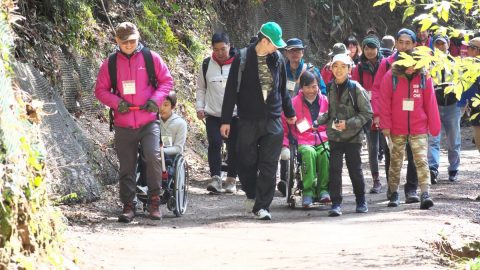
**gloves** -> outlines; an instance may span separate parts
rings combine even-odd
[[[152,100],[148,100],[146,104],[143,107],[142,105],[142,109],[143,109],[149,112],[153,112],[157,113],[159,110],[158,106],[157,106],[156,102],[155,102]]]
[[[126,113],[130,111],[129,107],[132,105],[130,104],[124,100],[122,99],[119,104],[118,107],[118,112],[122,114]]]

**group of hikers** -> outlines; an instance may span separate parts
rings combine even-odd
[[[301,158],[302,192],[302,207],[311,208],[315,202],[332,204],[327,216],[340,216],[342,212],[342,169],[344,156],[356,200],[355,213],[368,213],[365,182],[361,159],[362,143],[366,138],[370,169],[373,181],[369,193],[379,193],[386,190],[389,208],[399,206],[400,173],[406,151],[408,162],[405,191],[405,203],[420,203],[420,209],[430,209],[434,204],[429,192],[430,185],[438,182],[441,127],[445,129],[449,165],[448,169],[449,181],[456,182],[460,163],[460,119],[465,107],[471,107],[471,99],[479,90],[479,79],[458,101],[454,93],[445,94],[445,88],[451,84],[452,76],[447,68],[439,70],[440,82],[434,82],[427,70],[395,64],[404,54],[411,56],[418,45],[435,48],[450,56],[477,57],[480,53],[480,38],[476,37],[466,43],[452,39],[444,35],[431,35],[426,31],[402,29],[393,36],[378,37],[375,31],[369,30],[360,43],[354,35],[333,46],[330,55],[330,61],[321,69],[304,60],[305,44],[299,37],[283,41],[281,28],[275,21],[262,24],[258,33],[244,49],[234,49],[227,34],[222,32],[215,33],[211,38],[212,55],[204,60],[198,74],[196,94],[196,110],[198,118],[205,121],[208,144],[208,161],[211,179],[207,187],[210,192],[236,193],[237,176],[246,195],[245,210],[261,220],[271,220],[270,206],[277,188],[284,196],[287,192],[287,164],[291,159],[290,144],[294,143]],[[186,122],[171,111],[176,105],[172,76],[160,56],[144,47],[139,41],[139,32],[134,24],[126,22],[117,25],[115,37],[118,47],[117,52],[104,62],[100,68],[95,91],[96,97],[104,104],[113,109],[116,148],[120,164],[120,198],[124,207],[118,221],[129,222],[135,217],[135,192],[138,163],[143,165],[149,197],[149,216],[153,219],[161,219],[159,207],[161,187],[160,140],[171,142],[163,150],[172,156],[183,151],[187,130]],[[222,180],[222,143],[226,141],[228,167],[226,179]],[[385,156],[386,188],[381,184],[379,173],[380,152]],[[480,149],[480,123],[473,119],[476,146]],[[280,162],[280,179],[277,184],[277,171]]]

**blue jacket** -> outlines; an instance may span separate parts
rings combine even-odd
[[[294,94],[292,97],[297,95],[300,87],[298,82],[299,80],[300,75],[301,75],[304,68],[307,70],[313,70],[314,73],[317,78],[320,78],[318,84],[319,82],[319,87],[322,94],[326,96],[326,85],[322,77],[318,68],[309,63],[305,64],[303,58],[295,72],[295,75],[291,72],[290,63],[288,60],[286,64],[287,80],[290,81],[296,81],[297,83],[295,87]],[[306,65],[305,67],[303,66]]]

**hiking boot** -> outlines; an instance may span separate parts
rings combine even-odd
[[[399,199],[399,195],[398,192],[392,192],[387,206],[390,207],[398,207],[400,203]]]
[[[283,196],[284,198],[286,195],[286,188],[287,184],[285,180],[282,180],[277,183],[277,188]]]
[[[459,172],[456,170],[454,171],[449,171],[449,181],[452,182],[457,182],[458,180],[457,173]]]
[[[207,191],[218,193],[222,192],[224,191],[222,187],[222,181],[220,177],[221,176],[214,175],[216,176],[213,176],[211,181],[207,187]]]
[[[324,193],[321,193],[319,200],[320,203],[325,204],[330,203],[331,201],[331,199],[328,193],[326,192],[322,192]]]
[[[433,201],[429,195],[429,193],[428,192],[424,192],[421,194],[421,198],[420,209],[428,210],[426,209],[428,209],[434,205]]]
[[[244,203],[245,215],[247,215],[251,213],[252,213],[253,207],[255,203],[255,199],[249,199],[247,198]]]
[[[312,196],[304,195],[302,199],[302,206],[305,208],[311,208],[313,205],[313,201]]]
[[[378,181],[378,177],[374,182],[373,186],[370,190],[370,193],[373,194],[377,194],[381,193],[382,188],[382,184],[381,183],[379,179]]]
[[[122,213],[118,218],[118,222],[128,223],[132,221],[135,216],[136,204],[133,202],[128,202],[123,205],[123,209]]]
[[[438,170],[434,169],[430,169],[430,174],[431,184],[437,184],[438,182],[437,178],[438,176]]]
[[[149,210],[149,215],[150,219],[155,220],[161,220],[162,216],[161,212],[159,208],[160,202],[160,197],[157,195],[151,197],[148,212]]]
[[[328,216],[331,217],[335,217],[340,216],[342,215],[341,206],[339,204],[335,204],[333,205],[332,206],[330,211],[329,209]]]
[[[264,209],[260,209],[259,211],[255,212],[256,219],[261,220],[272,220],[271,215],[268,211]]]
[[[416,192],[417,191],[409,191],[411,192],[406,192],[405,197],[406,195],[405,203],[408,204],[412,203],[416,203],[420,202],[420,199]]]
[[[356,213],[367,213],[368,211],[368,209],[366,201],[365,196],[362,196],[362,197],[356,200]]]
[[[237,189],[236,188],[236,178],[234,177],[227,177],[225,183],[225,192],[228,193],[236,193]]]

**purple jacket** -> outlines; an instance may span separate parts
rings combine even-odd
[[[117,81],[118,95],[111,93],[111,83],[108,68],[108,59],[104,61],[100,68],[96,83],[95,95],[99,101],[114,110],[114,125],[118,127],[137,129],[153,121],[157,120],[157,114],[148,112],[143,110],[136,111],[132,111],[122,114],[117,111],[119,103],[123,99],[134,106],[142,106],[150,99],[156,102],[159,108],[170,91],[173,87],[174,82],[168,68],[159,55],[152,51],[152,56],[158,84],[157,90],[152,86],[148,84],[148,76],[144,59],[141,51],[137,50],[129,59],[123,53],[117,52]],[[135,81],[135,94],[124,94],[123,81]]]

